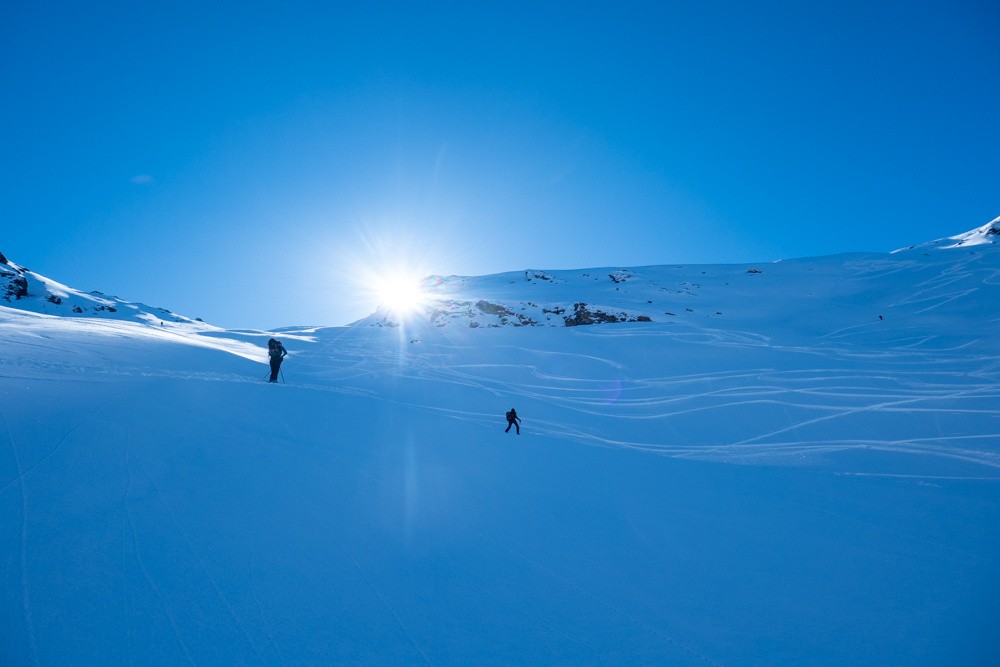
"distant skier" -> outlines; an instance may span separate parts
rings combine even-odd
[[[270,360],[270,365],[271,373],[269,382],[276,383],[278,378],[281,363],[284,357],[288,354],[281,342],[271,338],[268,342],[268,352]]]
[[[505,415],[508,422],[507,428],[505,429],[505,433],[509,432],[511,426],[514,426],[516,430],[516,434],[520,435],[519,434],[519,426],[520,420],[514,408],[511,408]]]

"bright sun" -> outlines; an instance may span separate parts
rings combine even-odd
[[[396,273],[383,275],[376,278],[374,288],[379,305],[385,308],[398,317],[404,317],[414,314],[427,304],[430,299],[421,287],[421,279],[414,276]]]

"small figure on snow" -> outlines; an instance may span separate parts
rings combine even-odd
[[[284,357],[288,354],[281,342],[271,338],[268,342],[268,352],[270,360],[270,366],[271,372],[269,382],[276,383],[278,378],[281,363]]]
[[[508,422],[507,428],[505,429],[505,433],[509,432],[511,426],[514,426],[518,435],[520,430],[519,427],[520,420],[514,408],[511,408],[506,414],[506,418]]]

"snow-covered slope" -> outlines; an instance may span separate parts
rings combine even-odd
[[[434,298],[419,314],[405,322],[409,328],[425,325],[449,329],[546,326],[559,328],[614,322],[649,323],[696,331],[714,330],[747,332],[767,339],[816,341],[816,337],[839,336],[837,332],[861,330],[865,339],[874,340],[908,331],[932,337],[949,337],[960,319],[986,337],[993,325],[967,309],[977,298],[985,304],[991,299],[996,246],[986,245],[939,254],[913,251],[895,254],[855,254],[781,261],[772,264],[671,266],[543,272],[531,271],[480,277],[428,278],[424,287]],[[363,326],[399,326],[401,318],[383,309],[356,324]]]
[[[950,249],[966,246],[973,246],[997,243],[1000,239],[1000,216],[982,226],[961,234],[898,250],[895,252],[902,252],[908,250],[935,248]]]
[[[279,335],[292,353],[283,367],[286,384],[265,384],[264,333],[42,315],[0,306],[0,575],[0,663],[7,664],[387,664],[996,664],[1000,552],[1000,301],[1000,244],[927,251],[840,256],[736,267],[652,267],[614,271],[525,272],[437,282],[442,313],[381,327],[375,317],[350,327],[289,329]],[[648,321],[566,327],[573,305]],[[522,435],[504,434],[503,413],[513,405],[523,418]],[[516,326],[518,315],[555,326]]]
[[[196,321],[161,308],[151,307],[144,304],[129,302],[97,292],[85,293],[57,282],[10,261],[0,252],[0,306],[9,306],[32,312],[63,316],[126,320],[155,324],[166,323],[192,323]]]

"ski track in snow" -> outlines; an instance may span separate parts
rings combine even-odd
[[[227,611],[229,617],[246,640],[248,645],[262,664],[267,662],[236,611],[232,603],[221,589],[218,583],[200,554],[195,544],[187,534],[172,507],[167,501],[153,477],[142,467],[141,463],[135,463],[153,490],[160,505],[166,512],[171,521],[176,534],[180,536],[182,541],[193,558],[194,564],[209,583],[211,589]],[[130,471],[130,478],[134,473]]]
[[[838,406],[822,404],[812,405],[798,405],[783,401],[779,403],[795,407],[804,407],[831,410],[834,414],[800,422],[788,427],[742,440],[733,444],[746,444],[794,430],[806,425],[837,418],[861,412],[870,411],[880,412],[899,411],[910,413],[920,411],[914,404],[930,400],[967,398],[978,394],[989,399],[996,399],[998,394],[984,394],[985,391],[995,391],[995,387],[989,386],[949,392],[936,396],[920,396],[899,398],[895,400],[881,401],[844,409]],[[926,411],[944,413],[992,413],[992,410],[979,410],[944,408],[927,408]],[[900,406],[909,406],[901,411]],[[760,401],[749,401],[755,403]]]
[[[155,597],[160,608],[168,620],[173,638],[188,664],[193,665],[198,664],[184,639],[175,614],[142,557],[139,537],[133,510],[133,504],[130,499],[135,482],[135,473],[132,463],[132,437],[130,431],[125,431],[123,439],[122,454],[123,462],[127,476],[127,482],[122,501],[122,513],[123,524],[127,525],[133,558],[149,588]],[[126,630],[127,650],[130,655],[133,647],[131,640],[132,633],[131,616],[129,612],[128,595],[125,591]],[[123,541],[122,557],[123,575],[130,570],[124,566],[125,561]]]
[[[779,436],[831,420],[843,420],[862,413],[889,413],[942,415],[997,414],[993,406],[1000,397],[1000,387],[985,369],[978,373],[987,382],[969,384],[969,373],[916,371],[911,378],[896,369],[859,374],[854,369],[816,368],[781,372],[767,368],[632,380],[622,376],[622,394],[610,408],[606,403],[606,381],[563,376],[541,371],[533,365],[489,364],[470,368],[433,365],[424,368],[397,370],[395,374],[482,390],[496,397],[507,396],[496,405],[527,398],[591,415],[643,421],[666,421],[687,414],[764,405],[770,405],[802,412],[826,412],[821,416],[804,419],[730,443],[672,445],[654,442],[627,442],[580,431],[566,424],[534,418],[531,423],[547,436],[575,439],[583,444],[624,447],[678,456],[745,463],[858,449],[950,458],[993,468],[1000,467],[997,451],[955,448],[955,439],[996,442],[993,432],[974,436],[958,435],[936,439],[942,445],[931,445],[929,440],[916,438],[833,440],[775,440]],[[552,384],[528,385],[484,378],[483,371],[504,371],[521,368],[537,379],[550,380]],[[488,425],[497,419],[492,413],[459,410],[412,404]],[[707,391],[684,392],[682,386],[707,382],[730,385]],[[588,355],[618,372],[625,370],[621,363]],[[965,384],[959,389],[949,382],[929,383],[921,379],[930,376]],[[980,407],[960,407],[948,403],[967,404],[969,398],[978,398]],[[797,397],[834,399],[839,402],[793,400]],[[633,399],[627,394],[649,391],[655,395]],[[783,384],[757,384],[752,381],[766,378]]]
[[[643,378],[617,359],[516,346],[507,347],[510,358],[537,359],[520,363],[447,364],[449,356],[468,357],[469,348],[455,344],[433,345],[415,355],[389,350],[379,356],[371,348],[355,349],[342,334],[317,348],[303,351],[293,367],[305,375],[295,384],[303,388],[368,396],[394,402],[369,384],[390,378],[436,382],[485,393],[494,409],[502,413],[509,404],[529,400],[593,417],[666,424],[685,415],[767,406],[793,414],[826,413],[804,418],[730,442],[672,443],[653,440],[625,441],[579,429],[565,422],[532,416],[531,427],[540,434],[583,444],[631,448],[673,456],[739,463],[774,462],[850,450],[866,450],[939,457],[995,468],[1000,460],[995,450],[953,447],[956,438],[995,443],[994,433],[939,439],[939,446],[916,437],[788,440],[780,436],[835,420],[848,420],[862,414],[923,414],[940,417],[997,413],[993,407],[1000,396],[996,361],[984,358],[982,367],[971,371],[927,370],[968,361],[959,355],[961,349],[931,353],[902,347],[869,353],[847,347],[798,349],[774,348],[784,352],[799,352],[834,362],[860,357],[878,360],[878,366],[860,374],[857,368],[832,366],[779,370],[767,367]],[[763,336],[717,332],[694,336],[666,331],[649,332],[608,328],[585,334],[597,338],[683,339],[690,345],[768,348]],[[497,421],[496,412],[408,402],[409,406],[446,414],[491,428]],[[539,363],[546,358],[570,368],[595,362],[615,375],[611,380],[554,372]],[[609,382],[618,383],[618,396],[608,403]],[[530,377],[542,383],[513,382],[500,377]],[[701,391],[686,389],[708,383],[715,387]],[[499,345],[494,352],[503,355],[505,346]]]
[[[74,434],[98,419],[100,415],[108,406],[117,401],[121,401],[122,397],[120,394],[111,397],[96,407],[84,420],[80,421],[67,431],[59,441],[41,457],[27,468],[22,470],[18,459],[18,476],[0,487],[0,494],[13,485],[18,483],[22,484],[25,477],[44,464],[57,452],[62,449]]]
[[[119,566],[124,582],[126,573],[129,569],[127,563],[127,546],[130,542],[127,529],[131,530],[131,522],[128,515],[129,509],[129,499],[132,493],[133,483],[133,476],[130,465],[131,433],[125,433],[121,462],[122,468],[126,475],[126,479],[120,503],[120,523],[121,533],[120,537]],[[123,583],[121,593],[122,597],[121,602],[123,613],[123,620],[125,639],[125,656],[127,664],[134,664],[133,641],[133,609],[130,601],[131,597],[129,587]],[[132,535],[134,543],[134,531]]]
[[[21,608],[31,661],[35,664],[39,663],[37,640],[35,636],[31,601],[28,584],[27,563],[28,517],[28,500],[24,482],[25,472],[22,467],[20,456],[9,421],[1,409],[0,417],[3,421],[18,474],[15,481],[18,485],[20,493],[20,533],[19,562],[21,585]]]
[[[275,637],[272,625],[264,611],[264,606],[259,597],[257,591],[260,586],[258,574],[258,569],[254,564],[256,553],[254,547],[251,547],[248,555],[250,580],[249,593],[256,609],[257,616],[263,624],[267,637],[269,643],[279,664],[286,664],[290,661],[285,656]]]
[[[182,652],[188,664],[193,665],[197,664],[182,636],[175,615],[141,556],[137,530],[132,510],[128,506],[126,513],[129,528],[132,541],[133,555],[148,586],[155,596],[164,614],[168,619],[175,641]],[[133,476],[130,471],[130,481]]]

